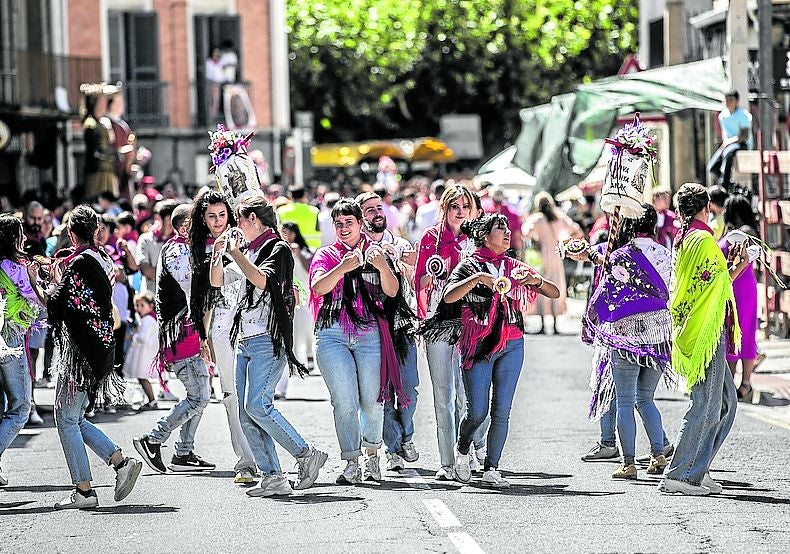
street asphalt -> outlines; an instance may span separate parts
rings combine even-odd
[[[120,504],[112,501],[113,472],[90,453],[100,507],[88,512],[55,512],[52,505],[72,488],[51,413],[45,413],[45,426],[26,428],[3,456],[2,467],[10,485],[0,488],[0,553],[47,552],[391,552],[713,552],[790,552],[790,423],[787,408],[740,404],[735,426],[713,465],[712,475],[725,486],[722,495],[702,498],[661,495],[657,489],[658,480],[641,470],[637,482],[613,482],[614,462],[583,463],[580,458],[598,439],[598,426],[586,419],[590,351],[574,336],[526,336],[526,358],[511,418],[511,428],[500,469],[513,487],[501,493],[477,486],[433,481],[438,459],[430,380],[422,360],[415,440],[421,458],[402,473],[386,473],[382,483],[359,486],[337,486],[333,481],[342,467],[327,392],[320,375],[292,381],[288,399],[276,405],[307,439],[331,455],[314,488],[280,499],[248,498],[243,486],[233,485],[233,457],[223,405],[213,402],[207,407],[197,435],[196,453],[218,465],[215,471],[194,475],[155,474],[146,466],[132,494]],[[131,440],[149,430],[164,412],[119,412],[115,415],[99,414],[94,421],[130,455],[136,455]],[[688,401],[681,392],[660,390],[657,396],[668,437],[675,437]],[[45,407],[52,404],[52,390],[36,389],[37,401]],[[295,460],[280,450],[282,466],[290,470]],[[640,428],[637,455],[648,449]],[[164,459],[173,454],[172,437]]]

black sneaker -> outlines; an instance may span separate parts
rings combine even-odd
[[[155,471],[161,473],[166,473],[167,469],[162,460],[161,453],[161,445],[159,444],[152,443],[147,435],[141,436],[143,437],[133,439],[134,447],[141,456],[144,462]]]
[[[207,462],[192,452],[184,456],[173,455],[169,469],[175,472],[180,472],[203,471],[216,469],[214,464]]]

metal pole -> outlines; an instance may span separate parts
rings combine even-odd
[[[759,138],[761,169],[759,179],[759,197],[762,214],[760,226],[763,240],[767,235],[767,225],[768,205],[766,195],[766,161],[764,155],[765,150],[774,151],[773,133],[774,123],[773,68],[773,48],[772,31],[773,7],[772,0],[759,0],[759,67],[760,89],[759,100],[760,134]],[[767,339],[770,334],[770,314],[768,292],[768,271],[763,271],[763,277],[766,327],[763,336]]]

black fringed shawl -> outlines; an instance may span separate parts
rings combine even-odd
[[[243,295],[235,314],[231,331],[231,342],[235,345],[241,328],[243,312],[263,308],[268,298],[270,304],[268,327],[275,356],[280,357],[284,353],[287,359],[291,374],[297,374],[302,378],[310,372],[305,365],[297,359],[293,351],[293,320],[296,302],[293,285],[293,259],[290,248],[287,243],[278,237],[274,236],[263,244],[254,262],[266,277],[266,287],[264,293],[255,299],[255,285],[247,279]]]
[[[67,263],[60,283],[47,303],[48,320],[53,329],[58,355],[56,365],[63,374],[67,382],[69,400],[73,399],[75,390],[88,391],[90,410],[93,406],[98,395],[113,401],[123,397],[123,383],[113,370],[114,364],[115,341],[113,330],[112,285],[107,273],[95,256],[107,256],[95,250],[91,252],[77,251]]]
[[[161,374],[165,361],[165,355],[168,347],[175,356],[177,344],[192,331],[194,322],[190,316],[190,309],[187,297],[183,289],[172,274],[167,262],[172,248],[181,248],[184,242],[181,238],[176,237],[167,241],[163,247],[159,259],[156,302],[156,311],[159,324],[159,352],[155,362]],[[182,258],[186,256],[187,264],[189,259],[188,253],[183,253],[178,257]]]
[[[383,309],[390,328],[394,349],[400,363],[404,363],[408,354],[410,344],[416,332],[417,324],[417,319],[416,315],[409,305],[404,292],[410,290],[406,277],[401,272],[395,272],[400,282],[398,293],[393,297],[384,296]],[[394,271],[394,264],[389,264]]]
[[[460,344],[462,355],[462,367],[469,369],[473,363],[487,358],[502,345],[505,331],[508,325],[514,325],[524,333],[524,320],[520,309],[512,309],[508,303],[500,301],[501,297],[490,288],[478,283],[463,299],[451,304],[441,300],[434,315],[423,322],[419,332],[430,342],[444,341],[457,345],[465,335],[464,326],[478,328],[471,333],[475,336],[470,344]],[[444,289],[481,272],[491,273],[483,262],[472,256],[463,260],[455,267]],[[468,310],[464,316],[464,308]]]

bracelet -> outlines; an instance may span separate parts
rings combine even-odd
[[[544,285],[545,281],[545,278],[542,276],[540,276],[540,284],[535,287],[539,289]]]

